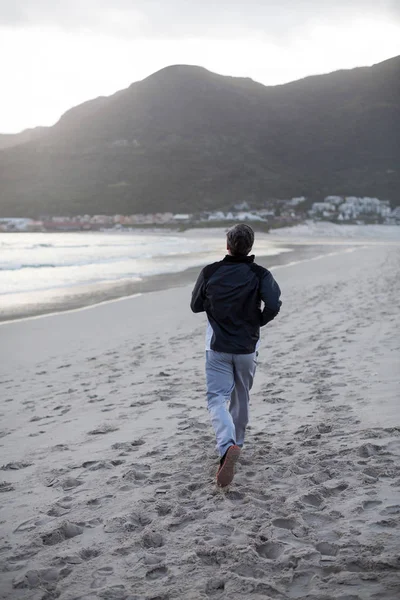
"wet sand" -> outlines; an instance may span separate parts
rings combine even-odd
[[[100,303],[150,292],[187,285],[195,279],[201,268],[201,266],[187,269],[177,273],[170,273],[144,277],[141,281],[133,280],[128,280],[82,286],[76,286],[43,292],[18,295],[14,294],[12,300],[5,304],[4,299],[0,301],[0,322],[14,320],[23,318],[72,310],[95,305]],[[274,246],[287,248],[292,251],[272,256],[257,257],[258,262],[266,266],[286,264],[294,260],[303,260],[313,256],[329,252],[336,247],[331,244],[323,244],[313,245],[303,244],[299,245],[274,243]],[[220,231],[222,239],[225,232]]]

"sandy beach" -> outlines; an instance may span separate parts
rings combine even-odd
[[[205,315],[192,315],[189,304],[192,285],[181,281],[179,287],[151,292],[88,309],[0,324],[0,493],[0,598],[8,600],[205,600],[232,599],[397,600],[400,596],[400,243],[373,243],[366,238],[361,244],[339,244],[323,253],[278,265],[272,270],[282,289],[283,308],[278,318],[262,330],[262,341],[251,405],[251,426],[233,484],[224,492],[215,486],[217,456],[205,401],[204,360]]]

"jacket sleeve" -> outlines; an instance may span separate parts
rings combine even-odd
[[[205,297],[205,281],[203,269],[198,278],[192,293],[192,297],[190,306],[192,311],[195,313],[199,313],[200,312],[205,311],[204,303]]]
[[[281,292],[279,286],[270,272],[266,272],[261,281],[260,290],[261,299],[264,303],[264,308],[261,313],[261,326],[265,325],[276,317],[280,310],[282,303],[280,299]]]

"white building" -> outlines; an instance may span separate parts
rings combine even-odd
[[[386,218],[391,216],[391,211],[389,201],[382,201],[377,198],[367,197],[363,197],[347,196],[343,198],[339,196],[327,196],[323,202],[317,202],[313,204],[309,214],[313,217],[337,218],[341,221],[346,220],[353,220],[361,218],[374,216],[382,218]]]
[[[289,206],[296,206],[304,202],[307,199],[303,196],[301,197],[295,197],[290,200],[286,203]]]
[[[192,215],[188,214],[178,213],[173,216],[173,220],[181,222],[189,221],[190,220]]]
[[[314,202],[311,209],[308,213],[312,216],[316,216],[331,217],[335,214],[336,209],[335,205],[327,202]]]
[[[327,196],[324,200],[324,202],[326,202],[335,206],[337,206],[343,203],[344,201],[343,197],[339,196],[331,195],[333,196]]]
[[[220,211],[216,211],[208,215],[208,221],[252,221],[265,222],[265,220],[259,213],[253,212],[241,212],[235,213],[229,212],[225,214],[224,212]]]
[[[0,218],[0,224],[4,227],[9,231],[28,231],[29,226],[33,224],[33,220],[29,218]]]
[[[240,221],[252,221],[265,222],[265,218],[264,220],[259,214],[247,212],[241,212],[237,214],[235,218]]]

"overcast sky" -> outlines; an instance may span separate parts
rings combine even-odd
[[[28,127],[54,124],[66,109],[99,95],[108,95],[170,64],[196,64],[222,74],[250,77],[267,85],[288,82],[308,75],[373,64],[400,54],[400,0],[266,0],[72,0],[0,0],[0,52],[1,60],[0,133],[16,132]]]

